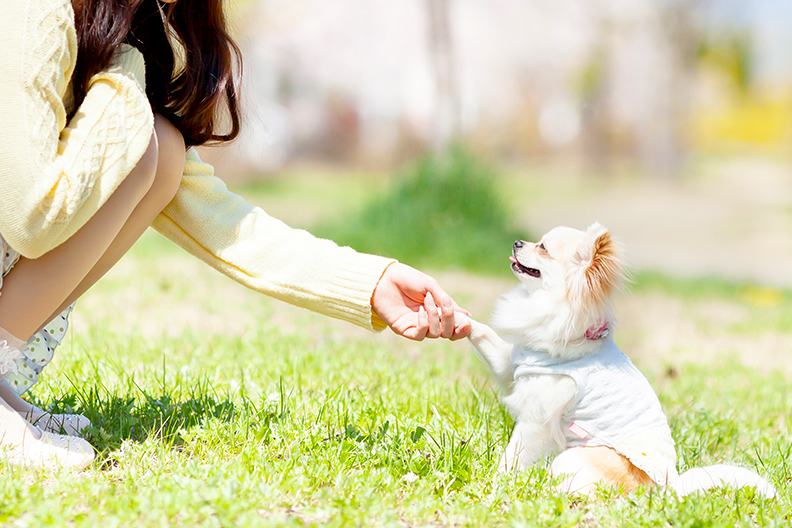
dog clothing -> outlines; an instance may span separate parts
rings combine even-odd
[[[524,348],[515,348],[511,357],[515,380],[527,375],[546,374],[570,376],[577,385],[576,395],[561,418],[568,447],[595,446],[607,446],[629,459],[631,463],[645,472],[657,484],[665,485],[677,478],[675,448],[666,417],[655,393],[646,379],[610,338],[604,338],[600,351],[574,360],[568,360],[552,357],[546,353]]]

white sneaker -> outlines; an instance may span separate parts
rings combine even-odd
[[[91,426],[90,420],[85,416],[78,414],[55,414],[49,413],[21,398],[7,381],[0,381],[0,399],[4,400],[6,404],[17,412],[26,420],[45,431],[73,436],[78,435],[83,430]]]
[[[49,469],[61,467],[81,469],[89,465],[95,458],[95,453],[92,447],[88,442],[81,438],[44,431],[28,422],[4,401],[0,398],[0,458],[13,465],[47,468]]]
[[[19,466],[38,467],[50,469],[65,468],[83,469],[92,463],[95,457],[94,449],[88,442],[81,438],[72,436],[57,434],[39,430],[41,436],[36,440],[31,439],[18,446],[0,446],[0,459],[6,460],[9,464]]]
[[[35,426],[39,427],[44,431],[72,436],[79,436],[81,432],[92,425],[88,418],[80,414],[52,414],[44,411],[34,406],[32,410],[26,413],[21,413],[25,419]]]

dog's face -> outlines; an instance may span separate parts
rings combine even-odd
[[[612,290],[621,278],[621,262],[617,246],[609,231],[596,222],[584,232],[566,227],[558,227],[545,234],[538,243],[519,241],[514,243],[512,257],[512,270],[520,281],[525,284],[530,292],[542,290],[565,295],[570,301],[604,303]]]
[[[545,234],[540,241],[536,243],[518,240],[514,244],[511,258],[512,264],[512,270],[520,281],[527,285],[530,290],[545,289],[551,289],[563,283],[568,261],[576,253],[578,246],[584,241],[585,233],[574,229],[563,227],[558,227]]]

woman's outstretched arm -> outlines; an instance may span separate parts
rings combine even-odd
[[[401,335],[415,339],[450,335],[454,312],[444,317],[446,296],[434,280],[415,270],[405,276],[406,266],[391,267],[395,260],[379,256],[359,253],[348,247],[341,247],[331,241],[317,238],[305,231],[291,228],[228,190],[223,182],[213,175],[213,167],[201,161],[195,150],[189,149],[181,185],[174,199],[155,220],[152,226],[174,242],[211,266],[245,286],[278,299],[373,330],[382,330],[388,325]],[[379,283],[383,287],[375,300],[374,295]],[[396,275],[385,271],[402,272]]]

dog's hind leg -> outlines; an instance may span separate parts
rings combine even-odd
[[[597,483],[601,480],[602,476],[596,468],[589,463],[588,457],[579,449],[572,448],[560,453],[553,461],[550,468],[550,474],[553,476],[567,476],[556,488],[558,492],[578,495],[591,495],[596,489]]]
[[[553,476],[569,475],[556,489],[561,492],[579,495],[590,495],[595,491],[598,484],[613,486],[619,488],[624,492],[631,492],[641,486],[653,486],[654,483],[645,472],[634,466],[629,460],[612,449],[604,446],[570,448],[558,455],[551,465],[550,471]]]

